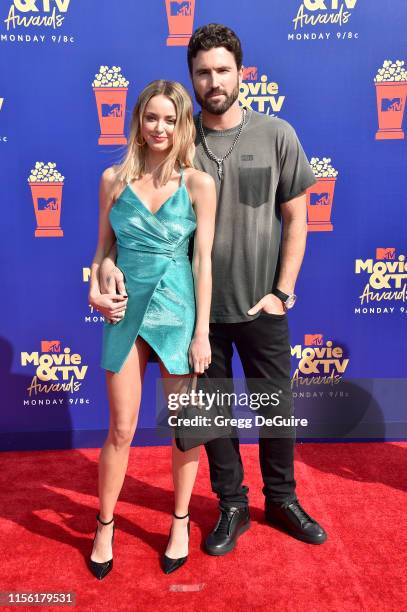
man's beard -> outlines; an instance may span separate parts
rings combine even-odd
[[[195,97],[198,104],[205,110],[212,114],[217,115],[222,115],[231,107],[238,97],[239,93],[239,81],[236,86],[230,95],[228,95],[224,92],[219,92],[225,94],[225,100],[221,103],[213,103],[211,98],[202,98],[197,92],[195,88],[194,89]],[[206,95],[216,93],[214,92],[218,90],[210,90]]]

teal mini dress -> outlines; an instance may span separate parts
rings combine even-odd
[[[196,218],[185,183],[183,171],[181,169],[181,182],[175,193],[166,200],[155,213],[151,213],[129,185],[122,192],[113,205],[109,213],[109,219],[117,241],[117,265],[124,275],[128,300],[124,318],[115,324],[104,322],[103,333],[101,367],[116,373],[120,371],[137,337],[141,336],[152,348],[171,374],[186,374],[192,372],[188,360],[188,350],[194,332],[196,311],[194,285],[191,263],[188,252],[190,241],[196,228]]]

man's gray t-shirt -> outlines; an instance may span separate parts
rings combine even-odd
[[[287,121],[248,109],[245,126],[232,152],[223,162],[223,180],[219,180],[216,163],[208,157],[203,147],[198,127],[198,116],[194,117],[197,130],[195,164],[197,168],[210,174],[215,180],[217,191],[217,207],[214,242],[212,252],[212,279],[213,287],[210,322],[215,323],[231,323],[251,320],[256,317],[247,314],[248,310],[273,288],[278,279],[278,267],[281,227],[280,205],[298,195],[317,181],[294,129]],[[218,157],[223,157],[233,142],[239,126],[223,131],[203,128],[209,148]]]

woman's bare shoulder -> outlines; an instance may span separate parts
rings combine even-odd
[[[114,165],[107,168],[102,172],[101,179],[101,183],[106,191],[109,195],[113,201],[118,197],[123,189],[124,183],[118,177],[119,166]]]
[[[194,168],[187,168],[185,171],[185,178],[187,185],[191,191],[198,189],[213,187],[215,184],[213,177],[207,173]]]

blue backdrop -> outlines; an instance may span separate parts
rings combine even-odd
[[[317,439],[407,439],[404,399],[407,303],[406,284],[406,142],[403,126],[407,88],[405,30],[407,6],[403,0],[307,0],[255,0],[249,4],[235,0],[133,2],[126,0],[102,3],[88,0],[5,0],[0,9],[1,70],[0,101],[1,198],[3,213],[1,248],[2,265],[1,370],[2,395],[0,449],[52,448],[101,445],[109,422],[104,373],[99,367],[102,321],[87,304],[89,269],[97,242],[98,188],[101,172],[122,157],[131,112],[142,87],[156,78],[180,80],[192,93],[186,61],[186,46],[192,29],[209,22],[225,23],[237,32],[243,44],[245,77],[239,101],[259,111],[284,118],[294,126],[319,181],[307,194],[309,231],[306,255],[296,289],[299,299],[290,316],[294,393],[298,412],[339,426],[318,431]],[[154,434],[156,364],[148,365],[136,443],[163,443]],[[327,351],[331,342],[340,358],[330,360]],[[241,374],[239,359],[234,359],[236,376]],[[338,376],[344,381],[337,387],[331,381]],[[333,391],[342,387],[341,402]]]

